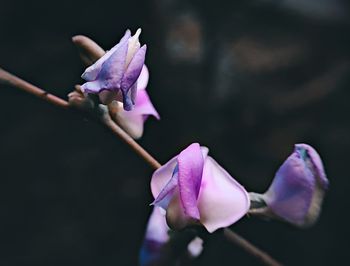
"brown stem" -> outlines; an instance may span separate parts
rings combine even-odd
[[[87,66],[92,64],[105,54],[105,51],[95,42],[89,38],[85,36],[81,35],[77,35],[72,38],[73,43],[75,44],[79,51],[80,56],[85,65],[87,65]]]
[[[257,258],[266,265],[273,266],[282,266],[282,264],[277,261],[268,254],[255,246],[251,243],[236,233],[231,230],[225,227],[224,231],[224,235],[226,239],[233,243],[234,243],[242,248],[246,251],[253,256]]]
[[[62,108],[66,109],[70,108],[69,103],[63,99],[49,93],[31,84],[0,68],[0,83],[7,84],[20,89],[36,96],[46,101]],[[111,120],[109,116],[104,116],[101,122],[107,127],[116,135],[119,137],[126,143],[139,155],[154,169],[160,168],[161,164],[155,160],[152,156],[135,141],[120,127]]]
[[[105,54],[105,51],[95,42],[91,39],[83,35],[77,35],[72,38],[73,43],[75,44],[79,51],[80,56],[84,64],[88,66],[92,64]]]
[[[144,149],[120,127],[108,116],[106,114],[103,119],[103,123],[109,128],[110,128],[113,133],[119,137],[126,143],[139,155],[155,170],[161,167],[161,164],[152,156]]]
[[[36,96],[44,100],[57,106],[59,106],[63,108],[68,108],[70,104],[66,101],[41,89],[27,82],[0,68],[0,83],[6,84],[20,89]]]

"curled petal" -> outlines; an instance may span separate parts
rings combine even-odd
[[[87,82],[82,85],[81,86],[82,92],[86,94],[91,93],[95,94],[99,92],[101,90],[101,86],[99,81],[97,80],[95,81]]]
[[[102,63],[101,70],[98,75],[97,79],[94,81],[87,82],[81,86],[83,91],[86,93],[100,93],[100,99],[102,103],[107,104],[111,102],[116,99],[118,92],[120,88],[120,83],[124,72],[124,68],[125,60],[127,49],[127,42],[125,42],[117,49]]]
[[[107,52],[92,65],[86,69],[84,73],[82,74],[82,78],[86,80],[87,81],[91,81],[96,79],[101,70],[102,66],[102,65],[118,48],[122,45],[128,42],[128,38],[129,39],[131,34],[130,30],[127,30],[122,38],[119,43],[115,45],[112,49]]]
[[[97,79],[102,80],[107,82],[106,87],[111,88],[118,88],[119,90],[120,85],[124,72],[124,68],[126,59],[127,49],[127,42],[123,42],[125,43],[122,43],[118,49],[117,49],[103,62],[101,70],[97,77]],[[113,84],[109,84],[110,80],[113,80]]]
[[[205,161],[203,175],[202,185],[198,201],[198,207],[201,214],[200,221],[210,233],[220,228],[229,226],[237,221],[245,215],[249,209],[250,203],[249,196],[245,189],[222,168],[215,160],[208,156]]]
[[[133,104],[134,105],[135,105],[137,96],[137,80],[132,86],[130,89],[131,100]]]
[[[128,43],[128,51],[126,59],[126,67],[128,66],[131,60],[140,47],[139,37],[141,33],[141,29],[139,28],[133,36],[129,38]]]
[[[151,183],[151,191],[154,198],[157,198],[160,193],[169,181],[171,179],[172,175],[177,163],[177,156],[176,156],[154,172],[152,176]]]
[[[125,92],[125,91],[122,90],[121,93],[122,91],[123,101],[123,106],[124,110],[129,111],[133,110],[133,106],[134,106],[131,96],[131,92],[130,90]]]
[[[135,54],[125,72],[123,77],[121,81],[121,89],[126,92],[128,91],[131,86],[135,83],[139,76],[143,67],[145,59],[146,49],[147,49],[146,45],[143,45]]]
[[[148,79],[148,73],[147,69],[144,65],[145,55],[147,47],[145,45],[140,48],[140,44],[138,39],[142,29],[138,29],[134,36],[130,37],[130,30],[126,31],[125,35],[118,44],[105,54],[91,66],[86,69],[82,76],[82,78],[89,82],[96,81],[97,83],[87,85],[82,88],[91,86],[90,93],[98,93],[105,91],[115,92],[116,96],[106,92],[100,97],[102,102],[105,104],[109,104],[113,100],[119,100],[121,95],[124,110],[131,111],[136,103],[138,89],[145,89]],[[137,85],[142,69],[144,69],[142,76],[140,79],[140,85]],[[120,96],[117,94],[121,90]]]
[[[161,191],[153,203],[156,206],[158,206],[164,209],[165,210],[167,209],[170,202],[176,191],[175,191],[178,185],[178,167],[176,166],[173,173],[172,177],[169,181]]]
[[[194,219],[200,220],[200,216],[199,211],[197,205],[197,200],[199,193],[201,185],[203,169],[204,162],[203,157],[199,143],[192,144],[180,153],[177,159],[178,160],[179,174],[178,182],[179,186],[179,191],[182,205],[184,209],[185,214]]]
[[[187,227],[185,226],[198,224],[198,219],[192,217],[185,213],[183,206],[182,200],[180,195],[178,187],[176,187],[171,198],[167,208],[166,211],[166,220],[169,227],[174,230],[181,230]]]

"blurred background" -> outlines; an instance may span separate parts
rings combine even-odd
[[[193,0],[111,1],[34,1],[2,0],[0,11],[0,66],[26,80],[62,97],[66,97],[75,84],[83,82],[79,77],[84,69],[70,38],[77,34],[86,34],[108,50],[120,39],[126,29],[142,28],[141,43],[148,44],[147,61],[151,75],[148,90],[162,120],[158,122],[151,119],[146,124],[145,133],[140,143],[161,162],[165,162],[193,141],[209,147],[212,156],[250,191],[265,192],[279,166],[292,151],[294,143],[305,142],[315,147],[322,156],[331,184],[319,222],[308,230],[299,230],[282,223],[262,221],[253,217],[246,217],[233,226],[236,231],[287,265],[329,265],[350,259],[348,244],[350,233],[347,213],[349,201],[348,151],[350,147],[349,99],[350,71],[350,3],[339,0],[295,0],[205,1]],[[136,265],[138,255],[152,200],[149,185],[152,169],[109,131],[71,112],[62,110],[11,87],[0,85],[0,199],[0,265]],[[214,236],[205,246],[205,251],[193,265],[260,265],[257,261],[239,248]]]

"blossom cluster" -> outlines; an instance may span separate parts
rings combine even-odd
[[[147,226],[145,238],[141,251],[140,265],[150,265],[160,259],[164,247],[170,240],[169,231],[179,231],[191,226],[202,226],[210,233],[222,228],[229,227],[241,219],[247,214],[253,214],[257,213],[266,217],[279,219],[299,227],[306,227],[312,225],[319,216],[324,195],[329,183],[320,157],[314,148],[306,144],[296,144],[293,152],[280,167],[277,171],[270,186],[265,193],[248,192],[245,188],[209,155],[209,149],[194,142],[154,172],[151,181],[151,191],[154,198],[153,204],[153,211]],[[146,89],[149,77],[149,71],[145,64],[146,45],[141,46],[139,41],[140,29],[132,36],[128,29],[117,45],[107,52],[97,61],[86,69],[81,77],[87,81],[81,87],[85,94],[98,94],[101,103],[107,105],[113,119],[134,138],[140,138],[143,132],[143,125],[149,115],[159,119],[159,115],[151,102]],[[202,241],[195,240],[188,245],[188,250],[194,257],[200,254],[202,247]]]

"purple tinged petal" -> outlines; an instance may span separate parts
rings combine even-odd
[[[139,90],[137,96],[135,106],[133,111],[131,112],[134,112],[140,115],[145,116],[151,115],[155,117],[155,118],[159,120],[160,118],[159,114],[158,113],[154,107],[149,97],[147,92],[144,90]]]
[[[154,172],[151,179],[151,191],[154,198],[157,198],[160,193],[162,190],[164,188],[171,178],[174,170],[177,164],[177,156],[173,158]]]
[[[247,191],[220,166],[212,158],[207,156],[209,150],[205,147],[200,147],[198,143],[194,143],[187,148],[155,172],[152,177],[151,184],[152,194],[156,198],[156,202],[166,209],[166,217],[168,225],[175,230],[179,230],[190,224],[202,223],[210,233],[219,228],[229,226],[246,214],[250,206],[250,200]],[[178,177],[175,176],[176,172],[176,167],[178,167]]]
[[[147,86],[149,79],[149,71],[146,65],[143,65],[140,75],[137,81],[137,90],[145,90]]]
[[[130,90],[131,100],[134,106],[136,104],[137,92],[137,83],[138,82],[134,83],[134,86],[133,84]]]
[[[146,49],[146,45],[140,48],[138,37],[141,31],[139,28],[132,38],[129,29],[125,34],[121,41],[96,62],[95,64],[86,69],[82,76],[82,77],[88,81],[99,81],[99,87],[93,86],[94,90],[91,90],[92,93],[98,93],[105,90],[117,92],[122,89],[122,98],[124,110],[131,111],[136,102],[137,94],[137,89],[144,89],[148,79],[148,72],[146,67],[143,67],[145,58]],[[117,99],[118,94],[113,98],[111,93],[105,93],[101,98],[104,104],[109,104],[113,100]],[[137,81],[141,73],[142,69],[144,69],[142,79],[140,79],[140,86],[137,85]]]
[[[231,225],[237,221],[245,215],[249,209],[250,205],[249,195],[245,189],[226,171],[212,158],[209,156],[205,159],[202,183],[198,201],[198,206],[200,213],[200,221],[210,233],[220,228],[226,227]]]
[[[91,85],[83,85],[83,90],[92,93],[100,93],[100,99],[104,104],[108,104],[115,100],[120,89],[120,84],[124,71],[125,61],[127,50],[127,45],[128,43],[124,41],[118,47],[118,49],[114,49],[113,53],[111,52],[110,56],[104,61],[100,61],[101,65],[101,69],[97,76],[97,80],[93,81]]]
[[[200,214],[197,205],[197,201],[201,185],[203,169],[204,162],[203,157],[199,143],[192,144],[180,153],[177,159],[178,161],[179,175],[178,179],[179,191],[181,202],[185,214],[194,219],[200,220]]]
[[[288,221],[295,224],[303,224],[306,216],[310,207],[314,191],[316,187],[316,181],[311,170],[305,165],[305,162],[298,152],[293,152],[282,165],[277,172],[273,181],[265,196],[265,200],[268,206],[275,214]]]
[[[134,105],[131,98],[131,95],[130,91],[124,92],[126,91],[121,90],[123,97],[123,107],[125,111],[129,111],[133,110]]]
[[[133,36],[129,38],[128,43],[128,51],[126,59],[126,65],[125,69],[128,66],[131,60],[137,51],[140,47],[139,37],[141,33],[141,29],[139,28]]]
[[[178,167],[176,166],[173,173],[172,177],[169,181],[161,191],[157,197],[152,204],[159,207],[163,208],[165,210],[167,209],[169,204],[171,200],[174,195],[176,189],[178,185]]]
[[[166,220],[169,227],[174,230],[181,230],[185,228],[186,226],[191,225],[198,224],[198,219],[196,219],[186,214],[184,210],[181,197],[179,191],[178,187],[176,187],[172,198],[171,198],[166,211]]]
[[[165,213],[162,209],[158,207],[154,207],[151,215],[147,225],[145,237],[148,240],[153,240],[158,242],[163,243],[167,242],[169,240],[169,236],[168,234],[169,228],[166,223],[165,217]]]
[[[86,94],[91,93],[95,94],[98,93],[101,89],[101,85],[99,81],[98,80],[96,81],[87,82],[82,85],[81,84],[81,88],[83,92],[84,93]]]
[[[103,62],[101,70],[97,78],[98,79],[105,82],[105,88],[117,90],[119,91],[122,78],[123,77],[126,58],[128,44],[129,43],[125,42],[121,44],[119,48],[114,51],[110,56],[110,57]]]
[[[176,157],[169,161],[167,164],[156,170],[152,177],[151,184],[152,193],[155,198],[159,197],[156,201],[162,201],[163,207],[167,207],[167,219],[168,225],[175,229],[181,229],[187,225],[193,223],[200,218],[197,206],[197,198],[199,193],[203,167],[203,153],[206,154],[207,150],[206,148],[201,149],[198,143],[196,143],[189,146]],[[178,176],[176,181],[176,167],[178,167]],[[171,181],[169,183],[170,177],[173,177]]]
[[[158,261],[162,261],[164,253],[163,249],[165,245],[169,240],[170,238],[168,234],[169,228],[166,223],[165,215],[161,209],[155,206],[151,215],[147,225],[145,236],[140,252],[139,263],[140,266],[144,266],[153,265],[157,263]]]
[[[131,34],[130,30],[127,30],[122,38],[119,42],[119,43],[115,45],[112,49],[107,52],[99,59],[92,65],[86,69],[84,73],[82,74],[82,78],[88,81],[91,81],[97,79],[97,77],[101,70],[102,66],[102,65],[118,48],[126,42],[127,44],[129,37],[130,39]]]
[[[121,85],[121,89],[126,92],[129,90],[132,85],[136,82],[139,77],[144,64],[146,51],[147,47],[144,44],[135,54],[125,72],[123,78],[122,76]]]
[[[100,99],[104,104],[108,104],[115,100],[120,89],[120,84],[124,71],[125,60],[127,49],[127,42],[123,42],[125,43],[120,46],[102,64],[101,70],[98,75],[97,80],[85,83],[82,86],[83,91],[87,93],[100,93]]]

